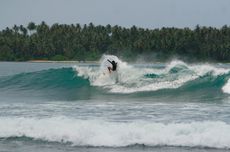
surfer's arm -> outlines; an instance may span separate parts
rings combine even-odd
[[[111,63],[112,65],[112,62],[111,61],[107,59],[107,61]]]

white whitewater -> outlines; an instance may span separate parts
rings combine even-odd
[[[157,69],[145,67],[141,68],[139,67],[135,67],[124,62],[119,59],[115,56],[111,55],[104,55],[100,61],[100,66],[99,70],[95,68],[84,67],[74,66],[74,68],[77,72],[78,76],[81,76],[85,78],[88,78],[92,86],[99,86],[109,90],[109,92],[118,93],[130,93],[148,91],[154,91],[164,89],[171,89],[178,88],[182,86],[186,83],[194,80],[206,75],[206,74],[210,74],[214,77],[229,73],[230,69],[222,68],[218,68],[210,64],[199,64],[189,65],[179,60],[175,60],[167,64],[165,68],[161,69]],[[107,59],[116,61],[118,64],[118,68],[116,72],[109,73],[107,67],[111,66]],[[223,89],[224,93],[229,93],[230,90],[227,84]],[[159,77],[152,79],[145,76],[152,74],[159,76]],[[179,68],[180,71],[175,73],[171,72],[175,68]]]
[[[0,118],[0,138],[17,137],[25,136],[37,140],[41,140],[53,142],[69,142],[76,146],[97,146],[116,147],[120,147],[138,144],[143,144],[147,146],[179,146],[200,147],[223,148],[230,148],[230,125],[223,122],[208,122],[210,121],[203,122],[181,123],[174,123],[166,124],[162,123],[146,122],[142,121],[125,123],[120,122],[109,122],[101,120],[80,120],[63,117],[55,117],[51,118],[45,118],[41,119],[31,118]]]

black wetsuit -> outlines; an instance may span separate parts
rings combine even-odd
[[[110,62],[112,61],[108,60],[112,65],[112,69],[110,70],[115,71],[116,71],[117,67],[117,63],[114,61]]]

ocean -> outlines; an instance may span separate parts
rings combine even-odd
[[[132,64],[121,60],[115,56],[105,54],[97,64],[83,63],[62,63],[0,62],[0,152],[26,152],[30,151],[37,152],[118,152],[179,152],[186,152],[190,151],[201,152],[221,152],[230,150],[230,64],[225,63],[188,63],[178,60],[162,63],[138,63]],[[114,60],[119,64],[116,72],[109,73],[107,69],[109,65],[107,59]]]

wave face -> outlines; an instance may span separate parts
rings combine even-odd
[[[0,81],[1,87],[6,87],[26,89],[37,89],[48,88],[52,89],[57,88],[64,88],[69,89],[89,85],[87,80],[84,79],[76,76],[74,71],[70,68],[62,68],[60,69],[52,69],[35,72],[29,73],[23,73],[11,76],[1,78]]]
[[[208,64],[194,65],[189,65],[181,61],[173,61],[162,67],[145,65],[139,66],[133,66],[122,61],[115,56],[110,56],[106,55],[101,58],[99,66],[75,66],[67,68],[51,69],[27,73],[22,73],[10,76],[0,77],[0,85],[2,90],[19,91],[19,92],[23,91],[36,92],[36,93],[41,92],[43,96],[49,96],[49,97],[68,100],[84,99],[101,96],[111,95],[115,94],[117,96],[119,95],[123,97],[127,95],[136,97],[143,95],[148,96],[159,95],[163,93],[174,94],[187,94],[202,91],[203,94],[212,95],[214,94],[220,96],[224,93],[230,93],[229,81],[228,80],[230,76],[230,69],[220,67],[216,67]],[[118,64],[118,68],[116,72],[109,73],[107,68],[111,64],[106,59],[115,60]]]
[[[120,147],[129,146],[137,144],[149,146],[180,146],[199,147],[222,148],[230,148],[230,125],[223,122],[208,122],[210,121],[203,122],[181,123],[172,123],[168,124],[149,122],[130,122],[128,123],[108,122],[101,120],[80,120],[63,117],[53,117],[51,118],[38,119],[32,118],[1,118],[0,125],[0,138],[7,139],[14,137],[22,138],[26,137],[36,140],[41,140],[51,142],[71,143],[75,146],[93,146]]]
[[[89,89],[90,85],[88,80],[84,79],[81,77],[76,76],[76,72],[71,68],[61,68],[59,69],[51,69],[34,72],[16,74],[16,75],[9,76],[5,76],[0,78],[0,83],[1,89],[5,91],[6,90],[12,94],[13,95],[10,96],[19,94],[21,93],[24,97],[25,95],[23,94],[29,95],[33,97],[37,96],[42,97],[54,99],[67,100],[79,99],[88,97],[87,92],[85,94],[84,92]]]

